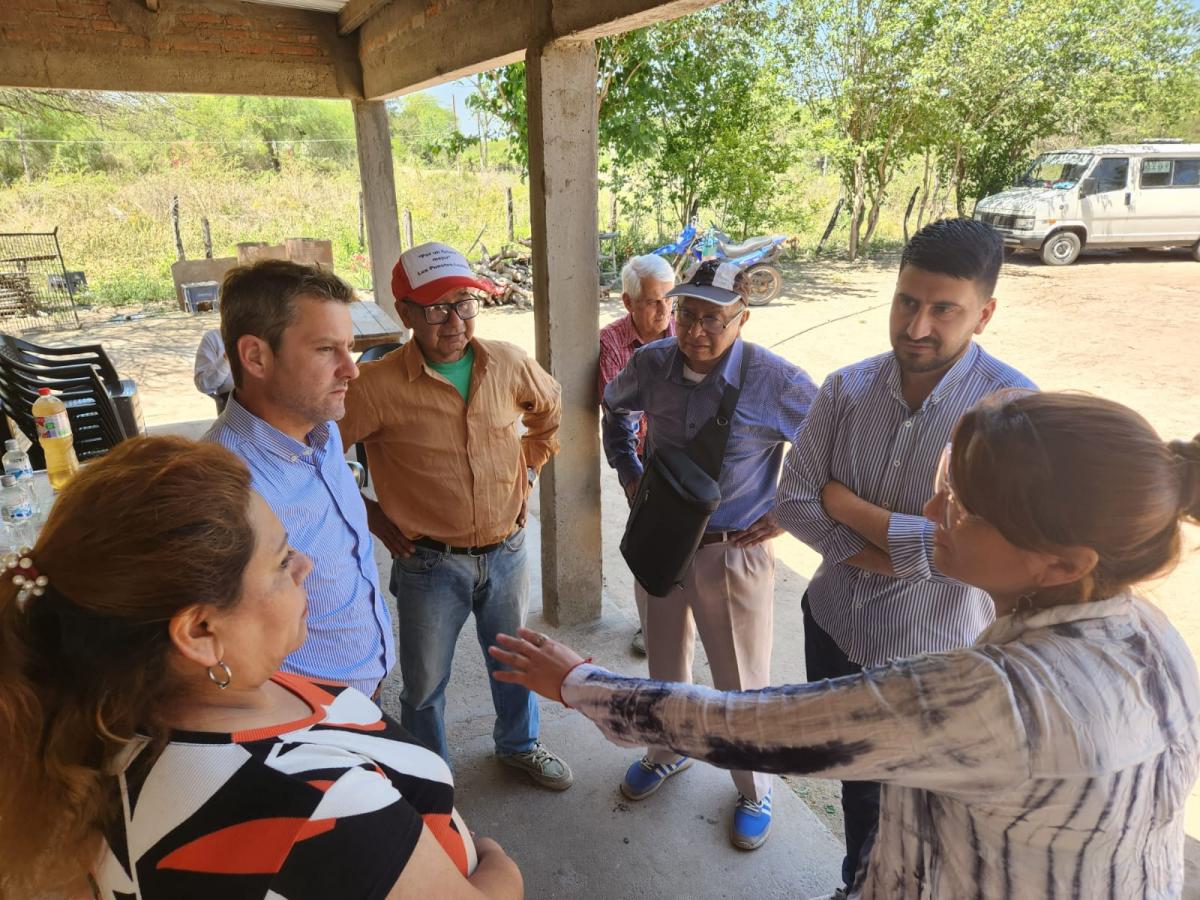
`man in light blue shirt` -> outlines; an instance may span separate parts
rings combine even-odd
[[[311,557],[314,568],[304,583],[308,598],[308,636],[303,646],[286,659],[282,669],[312,678],[346,683],[373,697],[396,659],[390,614],[379,582],[363,500],[345,459],[336,420],[344,415],[347,384],[358,374],[351,352],[354,337],[348,304],[354,300],[352,288],[320,267],[272,259],[232,270],[224,281],[221,300],[222,333],[236,389],[206,437],[242,457],[251,472],[252,484],[284,524],[291,546]]]
[[[727,386],[741,386],[717,480],[722,497],[680,588],[663,597],[649,597],[639,584],[634,587],[642,616],[651,678],[690,683],[694,632],[699,630],[718,690],[749,690],[769,685],[775,560],[770,539],[781,533],[772,514],[783,452],[806,415],[817,387],[803,370],[766,350],[742,341],[739,331],[749,317],[742,279],[734,265],[704,263],[690,280],[668,293],[675,298],[676,335],[641,347],[604,391],[604,449],[629,497],[633,498],[644,469],[637,453],[639,424],[644,411],[647,420],[646,457],[661,447],[697,449],[694,439],[716,415]],[[735,847],[753,850],[768,839],[771,817],[771,779],[763,773],[738,771],[731,773],[739,794],[730,831]],[[620,789],[631,800],[645,799],[690,761],[669,750],[653,749],[629,768]]]

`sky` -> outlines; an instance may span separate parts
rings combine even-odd
[[[461,79],[426,90],[426,92],[435,97],[441,105],[450,109],[452,102],[451,97],[455,98],[459,129],[464,135],[474,135],[478,133],[477,126],[466,105],[465,99],[473,90],[468,80]],[[1200,0],[1193,0],[1199,4]]]

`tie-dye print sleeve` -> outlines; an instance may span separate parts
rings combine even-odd
[[[596,723],[611,741],[627,746],[663,746],[723,768],[812,775],[851,780],[872,780],[950,792],[988,790],[1024,780],[1030,773],[1025,731],[1007,679],[999,666],[980,653],[968,650],[903,660],[851,677],[816,683],[770,687],[759,691],[719,692],[705,687],[621,677],[591,665],[576,668],[563,684],[564,701]]]

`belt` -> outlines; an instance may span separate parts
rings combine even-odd
[[[481,556],[494,551],[502,546],[502,541],[483,546],[469,547],[458,547],[424,537],[413,540],[414,545],[437,552],[464,555],[474,557]]]
[[[701,546],[725,542],[731,539],[735,535],[736,531],[719,531],[717,532],[708,532],[703,535],[700,542]]]

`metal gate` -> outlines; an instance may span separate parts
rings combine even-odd
[[[0,233],[0,331],[36,332],[61,328],[80,328],[74,300],[74,282],[67,277],[57,236],[57,228],[51,233]]]

